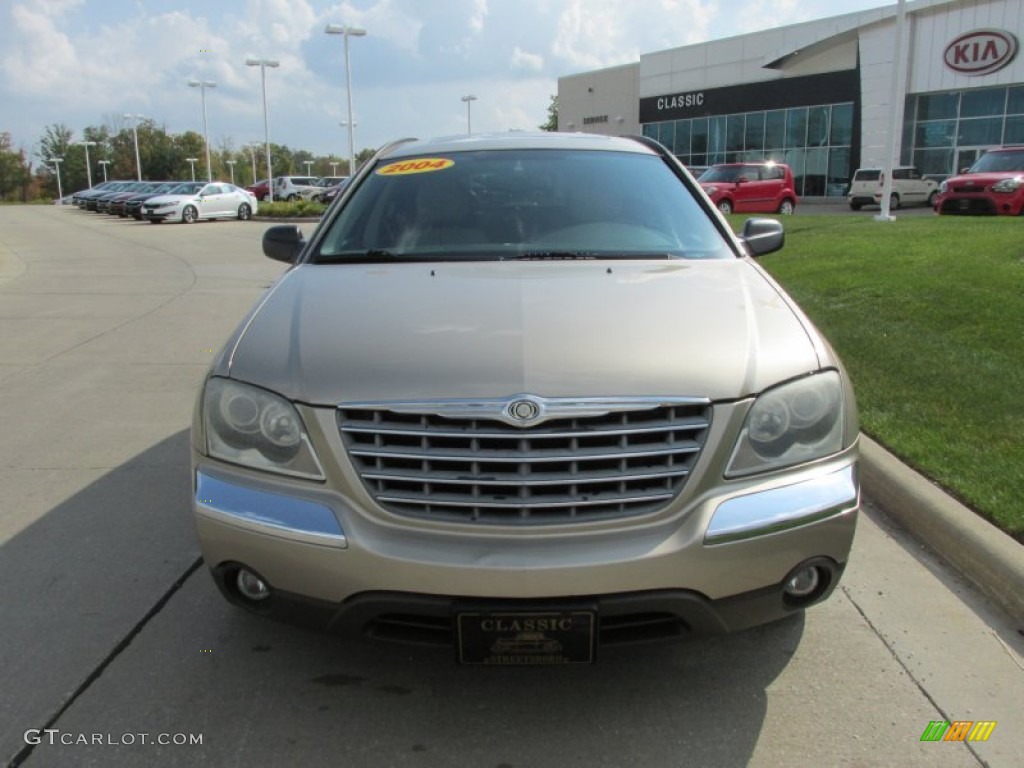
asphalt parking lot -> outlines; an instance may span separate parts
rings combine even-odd
[[[1024,764],[1024,636],[1014,624],[867,500],[846,577],[832,599],[803,616],[734,636],[607,652],[590,668],[462,669],[444,651],[346,643],[242,614],[222,601],[200,561],[190,519],[187,435],[195,391],[211,357],[251,304],[284,268],[260,256],[261,223],[229,221],[159,227],[56,207],[0,207],[0,407],[5,438],[0,445],[0,581],[0,760],[24,766],[505,766],[1015,766]],[[930,721],[996,721],[986,742],[921,742]]]

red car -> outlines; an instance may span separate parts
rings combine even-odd
[[[792,172],[788,165],[771,162],[745,162],[713,165],[697,179],[704,191],[722,213],[764,212],[786,214],[794,213],[798,198],[795,192]]]
[[[939,195],[935,205],[936,213],[944,214],[1024,215],[1024,146],[992,149],[983,154],[964,174],[948,178],[939,186]]]
[[[253,194],[258,201],[263,201],[269,196],[269,184],[268,180],[264,179],[246,187],[246,190]]]

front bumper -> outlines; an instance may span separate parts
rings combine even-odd
[[[772,477],[713,484],[712,491],[680,503],[668,513],[595,526],[564,526],[557,530],[491,528],[470,530],[467,526],[417,525],[361,508],[354,499],[319,485],[232,467],[194,453],[193,507],[203,554],[226,598],[239,605],[274,617],[345,634],[412,640],[449,638],[453,614],[467,599],[499,609],[511,605],[535,609],[551,602],[582,601],[598,604],[600,635],[634,638],[638,631],[619,629],[650,613],[654,633],[669,636],[731,632],[784,617],[828,596],[842,573],[854,535],[859,499],[855,446],[829,460]],[[798,606],[786,600],[782,586],[797,567],[816,562],[827,576],[823,589]],[[240,566],[255,572],[272,587],[270,599],[254,604],[241,596],[234,581]]]
[[[1024,215],[1024,193],[983,193],[979,192],[975,194],[953,193],[939,198],[936,203],[936,209],[940,214],[955,215]]]
[[[159,209],[152,211],[143,209],[142,216],[146,219],[152,221],[159,221],[174,220],[180,217],[180,211],[176,208],[169,208],[165,209]]]

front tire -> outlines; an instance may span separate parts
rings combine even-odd
[[[928,207],[935,208],[936,202],[938,195],[938,191],[933,191],[929,196],[927,202]]]
[[[778,209],[778,213],[784,215],[792,215],[795,211],[795,205],[793,200],[787,198],[781,202]]]
[[[238,219],[243,221],[247,221],[251,219],[252,215],[251,209],[249,205],[244,203],[239,206],[237,214]]]
[[[854,202],[850,202],[849,205],[850,209],[854,211],[858,211],[861,210],[862,206],[860,203]]]
[[[898,210],[900,207],[900,199],[898,194],[892,193],[890,196],[890,210]]]
[[[732,203],[728,200],[721,200],[717,205],[719,211],[724,215],[729,215],[732,213],[733,209]]]
[[[198,215],[197,209],[193,206],[190,205],[185,207],[182,213],[182,222],[186,224],[192,224],[198,219]]]

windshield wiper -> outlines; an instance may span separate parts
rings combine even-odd
[[[313,263],[348,263],[352,264],[434,262],[459,261],[474,261],[489,260],[475,253],[465,254],[441,252],[415,252],[397,253],[383,249],[369,249],[365,250],[352,250],[326,254],[320,253],[313,259]]]

